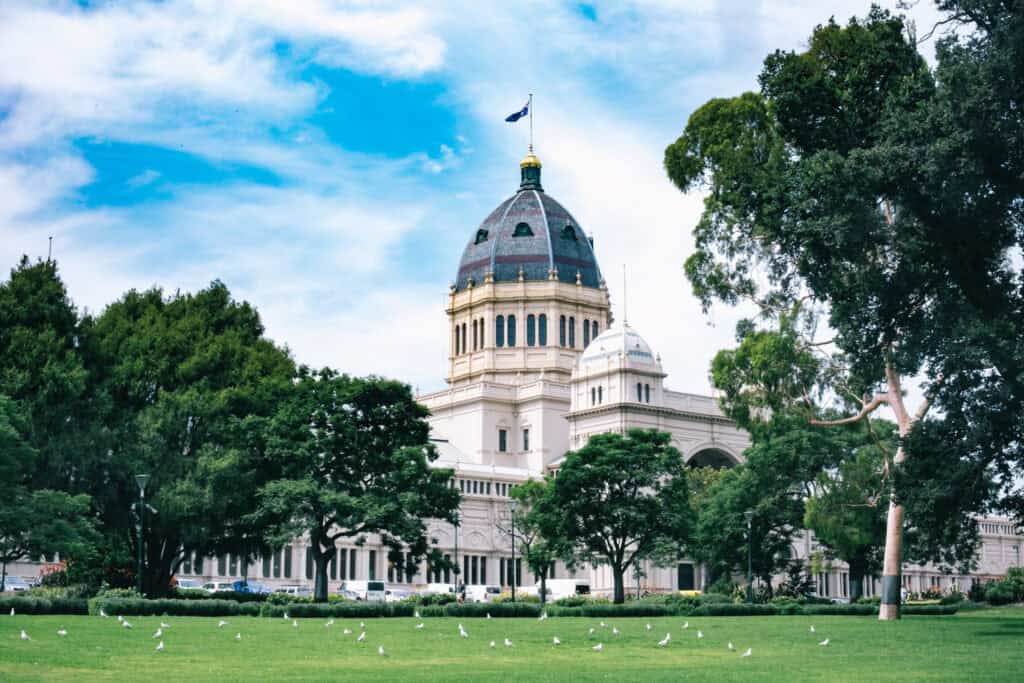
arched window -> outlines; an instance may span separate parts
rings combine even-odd
[[[527,346],[535,346],[536,338],[536,319],[534,314],[528,314],[527,319],[526,334]]]
[[[591,388],[591,402],[592,406],[596,404],[596,390],[595,388]]]
[[[562,315],[559,321],[559,345],[562,347],[566,347],[567,343],[566,330],[566,316]]]
[[[455,324],[454,347],[454,355],[459,355],[460,351],[461,343],[461,328],[459,324]]]
[[[646,403],[650,403],[650,387],[649,383],[644,385],[645,393],[645,401]]]
[[[503,315],[498,315],[496,318],[495,333],[495,347],[504,347],[504,333],[505,329],[504,324],[505,320]]]
[[[474,319],[472,327],[473,341],[473,351],[477,350],[478,346],[478,322]]]
[[[568,322],[568,336],[569,340],[568,345],[571,348],[575,348],[575,318],[572,316],[570,316]]]
[[[481,318],[479,321],[480,349],[485,348],[485,341],[486,337],[484,331],[485,318]]]
[[[562,228],[561,235],[562,239],[567,239],[575,241],[579,241],[577,235],[572,225],[568,224]]]
[[[599,386],[598,389],[598,402],[599,404],[603,403],[603,386]]]
[[[636,385],[636,397],[637,402],[643,402],[642,385],[639,381]]]
[[[546,314],[540,314],[538,320],[538,338],[539,346],[547,346],[547,319]]]
[[[475,244],[479,244],[488,240],[488,230],[484,229],[478,229],[475,240]]]
[[[591,327],[592,327],[591,335],[591,339],[596,339],[599,335],[599,328],[597,320],[592,321]]]
[[[589,320],[584,319],[583,324],[583,347],[586,348],[590,341],[590,327]]]
[[[532,230],[528,224],[524,222],[521,222],[516,225],[514,230],[513,237],[517,237],[534,236]]]
[[[467,349],[467,324],[463,322],[462,327],[462,353],[465,353]]]
[[[508,346],[512,347],[516,346],[516,321],[514,315],[507,315],[507,335]]]

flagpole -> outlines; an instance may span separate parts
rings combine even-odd
[[[532,96],[532,92],[529,95],[529,108],[528,108],[530,128],[530,143],[529,148],[532,153],[533,147],[533,127],[532,123],[533,113]]]

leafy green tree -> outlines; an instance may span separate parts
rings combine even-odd
[[[542,604],[547,601],[546,580],[559,559],[567,555],[564,541],[558,538],[550,538],[544,535],[543,529],[557,527],[558,520],[545,519],[544,516],[552,513],[553,506],[544,507],[540,504],[551,488],[550,481],[531,479],[514,487],[510,495],[517,503],[517,508],[510,516],[510,522],[514,520],[514,527],[516,547],[540,587],[540,596]],[[512,534],[512,524],[499,523],[499,528],[505,533]]]
[[[703,304],[753,302],[763,320],[777,322],[783,314],[797,318],[802,348],[825,356],[827,402],[817,395],[809,404],[849,410],[847,417],[816,423],[861,421],[883,404],[894,412],[901,444],[892,459],[898,487],[889,501],[881,618],[897,617],[904,500],[911,504],[916,529],[938,522],[939,532],[922,536],[930,557],[942,556],[942,547],[967,547],[976,531],[962,520],[991,501],[990,471],[998,473],[1005,493],[1013,487],[1012,463],[1024,461],[1024,312],[1024,295],[1012,255],[1021,245],[1022,156],[1024,129],[1019,105],[1024,86],[1021,56],[1024,15],[1016,4],[945,0],[939,5],[966,29],[939,42],[936,72],[930,72],[900,20],[875,7],[865,20],[816,27],[804,52],[776,52],[766,58],[758,92],[709,102],[692,114],[683,135],[665,151],[668,175],[681,189],[706,188],[705,212],[695,230],[697,250],[687,261],[686,272]],[[937,482],[946,492],[945,516],[922,495],[921,481]],[[924,375],[924,398],[915,408],[908,405],[904,383]],[[781,387],[790,403],[813,390],[788,382]],[[821,313],[835,336],[817,338]],[[932,405],[940,406],[939,417],[926,418]],[[950,458],[928,457],[938,451]]]
[[[582,449],[568,452],[546,495],[538,503],[542,536],[564,543],[578,560],[609,565],[614,580],[614,603],[624,602],[624,577],[628,569],[641,560],[672,550],[677,558],[682,553],[691,529],[687,479],[681,454],[670,443],[670,435],[652,430],[632,429],[625,435],[610,433],[594,435]]]
[[[0,498],[0,592],[4,591],[7,565],[21,558],[59,553],[66,558],[87,553],[94,547],[97,540],[90,508],[90,497],[83,495],[71,496],[64,492],[45,489],[31,490],[30,483],[36,453],[21,434],[28,422],[22,418],[16,404],[0,393],[0,481],[4,481],[3,494]]]
[[[217,551],[250,552],[256,530],[241,527],[239,521],[265,477],[256,466],[240,421],[244,418],[272,414],[277,397],[286,389],[295,371],[287,352],[266,338],[257,312],[249,304],[236,302],[222,283],[215,282],[201,292],[165,297],[158,288],[144,292],[131,291],[84,325],[83,352],[96,379],[97,400],[105,406],[102,415],[109,438],[103,450],[94,457],[88,480],[107,528],[135,547],[135,519],[128,502],[139,498],[134,474],[151,474],[146,497],[158,513],[145,515],[145,592],[162,593],[187,553],[194,551],[207,555]]]
[[[460,493],[450,485],[453,470],[431,467],[438,456],[428,437],[427,410],[415,401],[407,384],[374,378],[355,378],[325,369],[315,372],[302,368],[297,381],[267,423],[264,468],[274,474],[271,480],[261,486],[255,499],[257,508],[251,519],[267,529],[266,540],[278,545],[306,532],[309,538],[315,570],[315,600],[327,600],[327,570],[339,538],[349,538],[362,545],[370,534],[377,535],[390,550],[389,557],[400,566],[403,552],[411,553],[414,563],[431,551],[434,565],[438,562],[436,549],[430,549],[426,526],[428,518],[457,522]]]

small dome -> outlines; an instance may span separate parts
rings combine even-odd
[[[632,327],[625,323],[617,323],[603,332],[590,342],[579,359],[579,369],[584,370],[588,368],[600,370],[607,367],[609,359],[616,360],[623,357],[625,367],[661,372],[660,361],[646,342]]]
[[[499,205],[475,230],[463,252],[455,282],[455,291],[465,290],[471,281],[476,286],[484,284],[489,277],[495,282],[540,281],[553,280],[595,288],[601,288],[601,277],[592,243],[569,211],[544,191],[540,183],[541,163],[531,150],[521,163],[521,185],[518,191]]]

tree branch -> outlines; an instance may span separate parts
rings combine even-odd
[[[813,419],[809,420],[809,424],[817,426],[836,426],[855,423],[865,418],[875,410],[883,403],[888,403],[888,394],[876,394],[870,402],[865,402],[862,408],[856,415],[836,420],[821,420]]]

